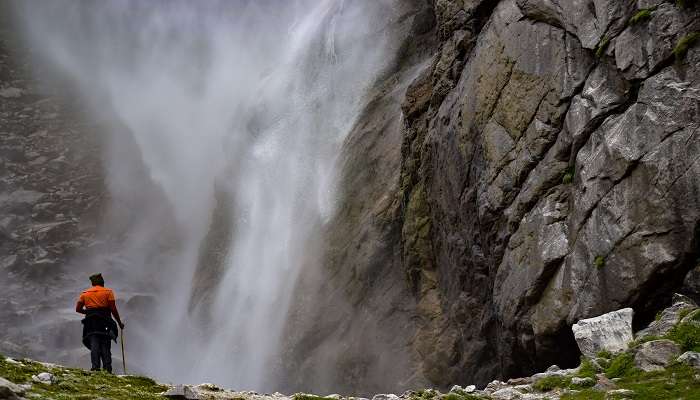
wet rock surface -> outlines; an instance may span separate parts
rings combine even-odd
[[[338,215],[329,232],[357,232],[362,243],[382,243],[381,250],[353,252],[347,244],[332,248],[329,265],[348,265],[331,273],[327,285],[339,293],[354,293],[372,270],[387,290],[368,290],[343,311],[350,315],[364,315],[374,300],[398,305],[414,325],[400,324],[416,369],[411,382],[429,382],[441,388],[462,380],[484,385],[493,379],[527,375],[555,363],[569,368],[578,362],[577,347],[571,326],[578,321],[630,306],[635,310],[634,326],[649,323],[683,285],[685,275],[697,266],[700,237],[700,183],[698,105],[700,51],[691,45],[683,55],[676,51],[681,40],[699,29],[698,5],[683,7],[671,2],[596,1],[574,2],[527,0],[491,2],[435,1],[435,44],[416,65],[412,82],[404,85],[401,150],[395,147],[396,126],[381,124],[375,114],[366,114],[351,135],[344,156],[357,162],[345,167],[344,189],[353,206]],[[380,151],[393,162],[381,164],[381,173],[359,177],[358,172],[377,165],[363,155]],[[672,323],[673,310],[650,329],[662,335]],[[323,348],[325,334],[316,329],[314,339],[303,343],[302,348]],[[698,293],[697,272],[685,279],[686,294]],[[400,177],[385,171],[394,167],[400,150]],[[645,7],[652,7],[646,17],[631,20]],[[367,201],[366,188],[383,188]],[[416,304],[405,301],[406,286]]]

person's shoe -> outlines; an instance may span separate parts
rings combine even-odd
[[[100,371],[100,368],[91,368],[90,371]]]

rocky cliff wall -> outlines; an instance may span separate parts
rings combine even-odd
[[[331,380],[357,389],[359,382],[402,387],[425,384],[440,386],[524,375],[554,363],[572,367],[579,359],[570,327],[577,320],[627,306],[637,310],[637,324],[646,322],[669,301],[672,291],[683,286],[684,277],[697,266],[700,253],[700,97],[698,36],[700,11],[692,2],[634,1],[465,1],[436,0],[415,16],[422,31],[413,33],[410,40],[425,43],[428,49],[402,61],[410,73],[395,75],[394,83],[372,103],[345,145],[343,190],[338,215],[327,231],[326,290],[308,300],[306,310],[321,310],[295,331],[307,331],[292,347],[310,369],[336,375]],[[346,348],[330,351],[337,360],[335,373],[323,367],[328,343],[351,343]],[[389,343],[401,373],[390,366],[392,356],[374,353],[374,343]],[[390,375],[378,379],[372,368],[383,360]],[[400,119],[395,101],[402,101]]]

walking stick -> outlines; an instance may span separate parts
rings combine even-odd
[[[127,374],[126,369],[125,350],[124,349],[124,338],[123,329],[120,328],[121,332],[121,349],[122,355],[123,367],[124,375],[126,375]]]

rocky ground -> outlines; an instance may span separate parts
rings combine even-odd
[[[555,365],[530,377],[510,379],[506,382],[494,380],[480,390],[471,385],[465,387],[455,386],[446,393],[431,389],[406,392],[400,395],[388,394],[376,394],[371,400],[553,400],[578,399],[623,400],[700,399],[700,308],[690,299],[681,295],[675,295],[671,306],[659,313],[655,320],[646,328],[633,334],[632,327],[633,309],[623,309],[579,322],[573,328],[582,355],[580,365],[572,369],[561,369]],[[320,396],[301,393],[288,396],[279,393],[269,394],[230,391],[208,383],[197,385],[174,385],[160,384],[149,378],[127,375],[113,375],[100,372],[92,372],[22,359],[0,357],[0,399],[16,400],[25,399],[155,399],[162,398],[214,400],[368,400],[360,397],[333,395]]]

